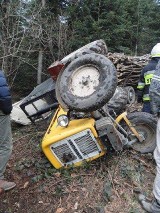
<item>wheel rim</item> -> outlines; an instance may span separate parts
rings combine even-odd
[[[129,91],[129,102],[130,104],[133,100],[133,92],[131,91]]]
[[[134,103],[135,99],[135,92],[133,88],[128,88],[128,92],[127,90],[128,94],[128,103],[130,104]]]
[[[69,84],[69,89],[73,95],[75,95],[79,97],[86,97],[92,94],[96,91],[96,87],[98,86],[100,82],[99,81],[100,74],[98,69],[95,67],[91,66],[87,65],[89,66],[82,66],[75,70],[71,78],[71,80]]]
[[[135,129],[136,129],[138,133],[144,137],[144,141],[142,142],[135,142],[132,146],[132,148],[138,151],[140,151],[148,148],[152,146],[150,145],[152,145],[154,140],[155,140],[155,132],[154,127],[153,129],[150,125],[142,123],[138,123],[140,124],[134,124],[136,125]],[[135,138],[135,136],[130,136],[130,138],[131,140]]]
[[[129,96],[128,94],[129,98],[128,96],[129,102],[129,103],[133,103],[134,101],[134,95],[133,91],[129,91]]]

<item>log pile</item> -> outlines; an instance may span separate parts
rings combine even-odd
[[[129,56],[119,53],[108,53],[107,57],[112,61],[115,66],[117,70],[118,81],[118,85],[123,86],[131,86],[136,87],[138,82],[141,71],[143,67],[147,64],[150,59],[150,55],[139,56]]]

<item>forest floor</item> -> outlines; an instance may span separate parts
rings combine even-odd
[[[42,122],[38,122],[36,125],[22,126],[15,124],[12,125],[13,135],[14,149],[5,174],[7,180],[14,181],[17,185],[13,190],[0,194],[0,213],[112,213],[142,213],[144,212],[138,202],[136,193],[137,189],[145,192],[152,199],[152,186],[155,175],[155,163],[152,154],[147,154],[143,155],[131,150],[124,150],[119,154],[111,153],[101,158],[76,168],[57,170],[50,164],[42,152],[40,142],[49,124],[44,121]]]

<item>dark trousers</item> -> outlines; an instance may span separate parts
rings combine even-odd
[[[146,112],[152,114],[151,109],[150,101],[144,101],[143,104],[142,112]]]

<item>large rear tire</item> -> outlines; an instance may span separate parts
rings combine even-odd
[[[93,111],[101,107],[106,103],[107,103],[114,93],[117,85],[117,72],[113,64],[109,59],[102,55],[94,53],[90,54],[83,56],[79,57],[70,63],[63,71],[58,77],[56,88],[56,94],[60,95],[63,102],[67,105],[69,109],[74,110],[80,111],[89,112]]]
[[[146,139],[142,142],[137,142],[132,145],[132,148],[135,150],[140,152],[141,153],[148,153],[153,152],[156,146],[156,131],[157,121],[151,114],[143,112],[134,112],[136,113],[131,113],[127,115],[127,117],[133,125],[139,134],[143,136]],[[130,138],[131,140],[135,138],[135,136],[130,136]]]

